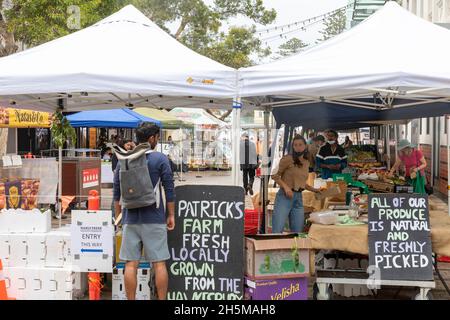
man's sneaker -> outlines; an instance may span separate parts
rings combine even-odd
[[[254,194],[253,190],[250,186],[248,190],[248,191],[251,196],[255,195]]]

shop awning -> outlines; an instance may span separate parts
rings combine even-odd
[[[229,125],[227,123],[216,118],[204,110],[199,108],[173,108],[169,113],[179,119],[186,122],[190,122],[197,126],[206,129],[211,128],[225,127]]]
[[[126,108],[121,109],[101,110],[84,111],[71,115],[67,116],[67,118],[73,127],[102,128],[137,128],[142,122],[151,122],[161,127],[161,122],[153,118],[147,117]]]
[[[192,128],[193,124],[189,122],[181,120],[171,114],[167,111],[153,108],[148,108],[145,107],[141,108],[136,108],[132,110],[137,113],[146,117],[156,119],[160,121],[162,129],[171,129],[188,128]]]
[[[49,128],[51,124],[51,114],[46,112],[41,112],[30,110],[19,109],[9,108],[4,108],[0,107],[0,128]]]

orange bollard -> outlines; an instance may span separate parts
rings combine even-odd
[[[101,291],[102,287],[103,287],[101,283],[100,274],[98,273],[90,273],[88,274],[89,286],[89,300],[100,300]]]
[[[97,190],[91,190],[89,191],[88,202],[88,210],[91,211],[99,210],[100,208],[100,199],[99,194]]]
[[[102,285],[100,275],[99,273],[92,272],[88,274],[89,286],[89,300],[100,300],[101,290],[103,286]],[[100,201],[98,191],[94,190],[90,190],[88,198],[88,210],[91,211],[100,210]]]
[[[0,300],[16,300],[13,298],[9,298],[7,294],[6,284],[6,280],[4,279],[3,272],[3,267],[1,259],[0,260]]]

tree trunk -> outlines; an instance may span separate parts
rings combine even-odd
[[[4,18],[0,12],[0,43],[4,42],[4,46],[0,46],[0,57],[6,56],[14,53],[18,51],[18,47],[15,42],[14,35],[13,33],[9,32],[8,31],[7,24]]]
[[[15,42],[14,34],[8,31],[7,24],[3,16],[0,11],[0,44],[4,42],[4,46],[0,46],[0,58],[17,52],[18,48]],[[5,155],[7,150],[8,132],[8,128],[0,128],[0,156]],[[0,4],[2,4],[3,2],[0,0]],[[3,7],[0,5],[0,9]]]
[[[187,20],[184,18],[183,17],[179,27],[176,32],[174,36],[178,41],[182,33],[185,29],[187,25]]]

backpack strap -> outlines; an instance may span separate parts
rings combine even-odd
[[[161,180],[160,177],[154,187],[154,191],[156,200],[156,208],[158,208],[160,207],[161,199]],[[146,151],[145,154],[148,155],[154,152],[157,152],[153,149],[150,149]]]

